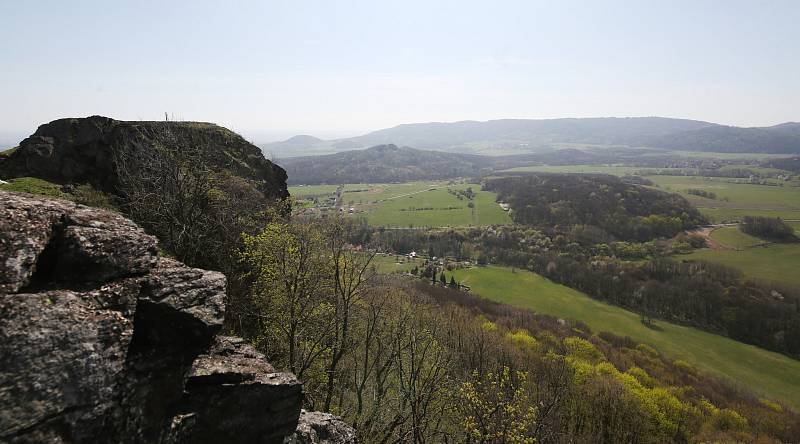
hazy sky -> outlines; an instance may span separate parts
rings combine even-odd
[[[70,1],[0,0],[0,132],[30,134],[39,124],[61,117],[101,114],[121,119],[162,119],[165,111],[183,119],[218,122],[258,142],[304,133],[328,137],[358,133],[408,122],[598,116],[663,116],[692,118],[750,127],[800,119],[800,1],[540,1],[300,1]]]

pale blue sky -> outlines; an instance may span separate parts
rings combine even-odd
[[[800,1],[458,1],[175,1],[70,1],[0,0],[0,132],[30,134],[38,124],[60,117],[100,114],[122,119],[162,119],[165,110],[187,120],[213,121],[230,127],[259,142],[303,132],[326,137],[359,133],[408,122],[598,116],[663,116],[692,118],[745,126],[769,125],[800,118]]]

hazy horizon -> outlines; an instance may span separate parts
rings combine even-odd
[[[796,42],[800,40],[800,3],[789,1],[762,3],[745,2],[683,1],[657,5],[620,2],[494,2],[409,2],[390,4],[357,1],[344,6],[323,2],[243,2],[233,6],[204,1],[187,3],[138,2],[112,6],[100,1],[79,2],[0,2],[0,32],[6,44],[0,50],[6,69],[0,71],[0,138],[30,135],[39,125],[58,118],[101,114],[123,120],[162,120],[165,112],[187,120],[210,121],[230,128],[259,144],[304,134],[327,139],[352,136],[405,123],[522,118],[659,116],[692,119],[737,126],[767,126],[800,119],[800,58],[796,57]]]

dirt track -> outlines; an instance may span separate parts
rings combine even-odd
[[[715,250],[731,250],[732,248],[722,244],[718,242],[711,238],[710,234],[716,229],[724,226],[737,225],[735,224],[720,224],[722,225],[717,225],[701,227],[695,230],[687,231],[687,234],[692,235],[697,235],[703,237],[706,241],[708,248]]]

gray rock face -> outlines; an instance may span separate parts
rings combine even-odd
[[[280,443],[295,430],[302,396],[302,385],[292,374],[276,372],[266,361],[263,355],[239,338],[227,337],[218,337],[209,352],[196,359],[188,376],[182,408],[187,412],[193,412],[195,416],[193,426],[187,428],[182,437],[185,442],[200,443],[215,443],[227,441],[233,435],[239,442],[260,443]],[[231,412],[250,412],[246,415],[232,415]],[[271,400],[270,405],[264,405],[263,399]]]
[[[145,233],[130,221],[117,214],[88,208],[62,201],[32,198],[5,192],[0,195],[2,210],[0,214],[0,292],[17,292],[29,284],[41,285],[46,282],[32,282],[36,270],[48,284],[67,288],[77,283],[102,282],[128,276],[144,274],[156,261],[156,239]]]
[[[294,434],[286,440],[286,444],[334,444],[341,443],[354,444],[357,442],[355,431],[338,417],[334,416],[329,413],[315,412],[307,412],[303,410],[300,416],[297,428]]]
[[[292,375],[275,372],[260,354],[237,338],[216,337],[224,318],[225,277],[219,273],[190,268],[178,262],[156,256],[156,240],[118,214],[68,203],[0,191],[0,442],[229,442],[280,442],[295,429],[300,411],[301,385]]]
[[[33,294],[11,294],[0,297],[0,406],[0,441],[42,442],[67,440],[86,443],[110,428],[106,420],[116,407],[117,386],[119,379],[125,372],[126,355],[133,333],[133,323],[130,317],[135,307],[136,282],[124,280],[97,290],[80,293],[62,290]]]

